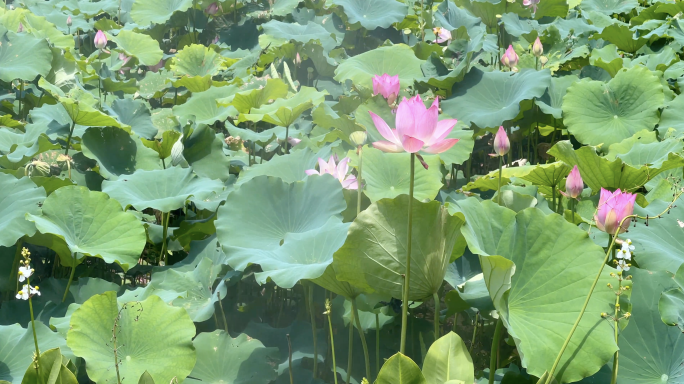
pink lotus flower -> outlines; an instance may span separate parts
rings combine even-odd
[[[334,155],[332,155],[327,163],[321,158],[318,159],[319,171],[312,169],[305,171],[307,175],[317,175],[330,174],[341,182],[343,188],[356,190],[358,187],[358,181],[354,175],[348,174],[349,168],[348,164],[351,158],[346,157],[337,163]]]
[[[373,94],[375,95],[380,94],[388,100],[388,104],[393,104],[396,100],[398,96],[400,89],[400,84],[398,75],[392,76],[385,73],[382,76],[376,75],[373,78]]]
[[[536,13],[537,11],[537,7],[540,2],[540,0],[523,0],[523,5],[529,7],[530,7],[533,9],[533,13]]]
[[[447,42],[451,40],[452,36],[450,31],[444,28],[440,27],[436,27],[432,29],[434,30],[433,31],[436,36],[436,38],[435,42],[438,43]]]
[[[501,62],[506,66],[510,68],[514,67],[518,64],[519,58],[517,54],[513,48],[510,44],[508,48],[505,52],[501,59]]]
[[[288,137],[287,140],[289,144],[293,147],[294,147],[299,144],[302,140],[297,138],[292,137]]]
[[[623,192],[619,189],[612,193],[601,187],[601,193],[599,202],[598,211],[594,218],[597,227],[601,230],[611,235],[615,234],[621,221],[626,217],[632,214],[636,198],[636,194]],[[632,218],[625,220],[618,233],[624,233],[628,228]]]
[[[569,198],[577,199],[580,195],[584,189],[584,185],[583,180],[578,169],[577,165],[575,165],[568,176],[566,182],[566,192],[559,191],[564,195]]]
[[[99,29],[94,38],[94,44],[97,49],[102,50],[104,49],[108,41],[103,31]]]
[[[500,126],[494,139],[493,146],[495,154],[490,154],[490,156],[495,157],[503,156],[509,152],[510,148],[510,141],[504,128]]]
[[[210,15],[215,15],[218,11],[219,7],[217,3],[215,2],[213,3],[211,3],[205,10],[206,13]]]
[[[379,132],[387,141],[374,142],[373,146],[385,152],[404,152],[414,153],[422,151],[433,154],[445,152],[453,146],[459,140],[446,138],[458,121],[454,119],[446,119],[438,122],[439,108],[437,98],[430,107],[426,109],[420,94],[410,99],[404,98],[398,107],[396,115],[396,129],[391,129],[381,117],[369,111],[372,119]]]
[[[20,22],[18,26],[17,33],[21,33],[24,32],[24,27],[22,23]]]
[[[71,15],[69,15],[66,21],[66,24],[69,28],[72,24],[72,20]]]
[[[532,51],[534,55],[534,56],[539,57],[543,54],[543,46],[539,38],[538,36],[533,44]]]

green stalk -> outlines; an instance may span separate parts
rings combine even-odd
[[[618,344],[619,328],[619,317],[620,307],[619,302],[621,290],[622,275],[618,277],[618,290],[616,296],[615,308],[614,323],[614,334],[616,345]],[[618,368],[619,348],[614,354],[613,366],[611,380],[611,384],[616,384],[618,372]]]
[[[353,314],[354,312],[354,317],[358,333],[361,339],[362,345],[364,352],[365,363],[366,373],[367,380],[371,380],[370,363],[369,354],[364,332],[361,325],[355,298],[351,299]]]
[[[347,371],[346,384],[350,384],[351,375],[351,371],[353,367],[353,341],[354,315],[353,310],[350,315],[349,330],[348,353],[348,362]]]
[[[167,246],[166,246],[168,231],[168,227],[170,219],[170,212],[166,213],[166,214],[162,212],[162,224],[163,228],[162,239],[162,247],[160,253],[160,261],[164,261],[165,263],[166,257],[166,250]]]
[[[410,183],[408,209],[407,249],[406,262],[404,281],[404,287],[402,301],[402,323],[400,347],[400,351],[403,355],[405,351],[407,325],[409,288],[410,280],[411,249],[412,247],[412,207],[414,192],[415,160],[415,153],[411,153],[410,160]]]
[[[294,384],[293,375],[292,356],[292,352],[291,339],[289,334],[286,334],[286,336],[288,344],[288,352],[289,350],[288,356],[289,370],[290,384]]]
[[[438,296],[437,292],[433,292],[434,308],[434,329],[435,341],[440,338],[440,333],[439,328],[440,324],[439,320],[440,304],[439,296]]]
[[[375,314],[376,334],[376,378],[379,373],[380,367],[380,331],[379,318],[379,314],[377,313]]]
[[[29,300],[28,298],[30,312],[32,329],[34,340],[34,344],[36,352],[36,362],[39,363],[35,366],[37,370],[40,364],[40,352],[37,339],[37,335],[35,326],[34,313],[32,303],[32,299],[30,293],[30,280],[27,276],[27,283],[29,291]]]
[[[498,178],[497,197],[497,203],[501,205],[501,197],[500,193],[502,181],[502,172],[503,160],[503,156],[499,156],[499,171]]]
[[[556,203],[556,190],[555,185],[553,185],[551,186],[552,190],[552,211],[555,212],[556,212],[557,208]]]
[[[495,372],[497,368],[497,358],[499,347],[501,337],[503,333],[503,322],[500,313],[497,322],[492,342],[490,358],[489,384],[494,384]]]
[[[289,132],[289,124],[286,128],[286,134],[284,143],[285,153],[288,154],[289,154],[288,142]]]
[[[318,351],[317,344],[316,325],[314,309],[314,286],[315,285],[311,284],[308,289],[308,294],[309,308],[312,330],[313,335],[314,357],[313,377],[316,378],[318,370]]]
[[[65,302],[66,298],[68,293],[75,274],[76,264],[76,260],[74,256],[73,261],[74,265],[71,268],[71,270],[67,286],[64,293],[63,297],[62,302]]]
[[[331,301],[327,300],[326,307],[327,311],[327,315],[329,327],[330,338],[332,353],[333,370],[334,380],[335,384],[339,383],[337,379],[336,364],[335,349],[334,344],[334,340],[333,329],[331,319],[331,307],[330,302]]]
[[[359,165],[358,171],[357,186],[357,216],[358,216],[361,210],[362,190],[362,145],[360,145],[359,147],[358,145]]]
[[[470,351],[471,355],[474,348],[474,345],[476,337],[479,320],[479,312],[476,312],[476,315],[474,323],[474,328],[472,337],[471,341],[471,345],[469,349],[469,353]]]
[[[67,156],[69,151],[70,143],[73,133],[75,127],[75,123],[73,120],[71,126],[67,140],[66,145],[65,156]]]

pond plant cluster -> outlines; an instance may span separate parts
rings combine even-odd
[[[0,296],[0,384],[342,384],[562,384],[684,384],[684,126],[684,1],[662,0],[4,0],[0,13]]]

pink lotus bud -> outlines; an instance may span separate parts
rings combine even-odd
[[[503,156],[509,152],[510,148],[510,142],[506,132],[502,126],[500,126],[494,139],[493,145],[495,154],[491,156]]]
[[[614,193],[602,188],[599,202],[598,211],[594,218],[597,227],[601,230],[611,235],[615,235],[619,228],[619,233],[624,233],[628,228],[631,221],[631,217],[622,224],[622,227],[618,228],[622,220],[633,213],[634,204],[636,199],[636,194],[623,192],[618,188]]]
[[[100,50],[104,49],[107,43],[107,39],[103,31],[99,29],[94,38],[94,44],[96,48]]]
[[[71,15],[69,15],[66,21],[66,24],[68,27],[72,26],[72,20]]]
[[[543,53],[543,46],[538,36],[533,44],[532,51],[532,53],[535,55],[533,56],[540,57]]]
[[[294,62],[297,67],[301,65],[301,57],[299,53],[297,51]]]
[[[400,89],[400,84],[398,75],[392,76],[385,73],[382,76],[376,75],[373,78],[373,94],[375,95],[380,94],[388,100],[388,104],[393,104],[398,96]]]
[[[516,66],[519,60],[519,58],[517,54],[513,48],[510,44],[508,48],[505,52],[501,59],[501,62],[506,66],[510,68],[512,68]]]
[[[211,3],[205,10],[206,13],[210,15],[215,15],[218,11],[219,8],[217,3],[215,2],[213,3]]]
[[[17,31],[17,33],[21,33],[24,32],[24,27],[22,23],[20,21]]]
[[[212,41],[212,44],[217,44],[220,40],[220,35],[219,37],[218,33]]]
[[[451,40],[452,36],[450,31],[444,28],[440,27],[436,27],[432,29],[434,30],[433,31],[436,36],[435,42],[438,43],[447,42]]]
[[[583,180],[578,169],[577,165],[575,165],[570,173],[567,178],[566,183],[566,193],[562,193],[567,197],[577,199],[580,195],[584,189],[584,185]]]
[[[292,137],[288,137],[287,140],[289,144],[293,147],[297,145],[301,142],[301,139],[296,138]]]
[[[536,13],[537,11],[537,7],[540,2],[540,0],[523,0],[523,5],[529,7],[533,9],[533,13]]]

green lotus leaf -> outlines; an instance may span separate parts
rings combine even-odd
[[[580,80],[578,77],[573,75],[566,75],[568,76],[556,77],[552,77],[550,84],[543,96],[540,98],[535,100],[535,103],[543,113],[551,115],[556,119],[562,119],[562,112],[563,98],[567,92],[567,88],[572,84]]]
[[[153,150],[158,153],[160,159],[166,159],[170,157],[172,153],[172,149],[174,144],[178,141],[182,134],[177,131],[170,131],[164,131],[162,135],[161,141],[153,140],[146,140],[141,138],[142,143],[147,147]]]
[[[415,79],[423,77],[421,66],[423,61],[417,58],[411,48],[402,44],[385,47],[380,47],[358,55],[348,59],[338,66],[336,70],[334,79],[340,82],[347,80],[351,80],[356,87],[361,86],[372,90],[372,78],[376,75],[381,75],[386,73],[393,76],[398,75],[402,89],[412,85]]]
[[[119,202],[123,207],[132,206],[140,212],[149,207],[164,212],[169,212],[184,207],[187,200],[191,197],[202,200],[219,193],[223,188],[223,184],[217,180],[212,180],[194,175],[191,168],[170,167],[166,169],[149,171],[139,170],[128,176],[123,176],[114,181],[104,181],[101,190]]]
[[[432,344],[428,351],[423,364],[423,373],[428,384],[444,384],[453,381],[457,382],[470,383],[475,381],[473,362],[467,347],[461,338],[455,332],[451,332],[441,337]]]
[[[302,25],[295,23],[287,23],[276,20],[272,20],[262,25],[264,34],[259,36],[259,44],[263,49],[268,46],[277,47],[281,46],[292,40],[305,44],[313,40],[319,42],[324,49],[324,52],[328,52],[337,46],[337,41],[332,37],[330,32],[320,25],[312,22]]]
[[[60,104],[56,105],[50,105],[46,104],[40,107],[32,109],[29,114],[31,123],[27,124],[25,128],[27,133],[34,131],[45,133],[50,139],[55,140],[60,137],[66,140],[72,123],[71,119],[64,108]],[[74,128],[73,137],[81,137],[88,127],[76,124]]]
[[[522,177],[524,179],[532,182],[537,185],[552,187],[559,186],[562,180],[567,176],[570,171],[570,167],[561,162],[554,162],[556,163],[545,164],[541,164],[537,166],[528,174]]]
[[[163,271],[153,273],[150,285],[153,289],[158,290],[173,291],[185,294],[168,302],[171,306],[185,309],[193,322],[202,322],[211,318],[214,314],[215,305],[219,298],[225,298],[227,291],[225,284],[222,280],[214,290],[213,285],[221,269],[221,265],[214,265],[210,259],[203,258],[194,270],[185,272],[180,272],[174,269],[170,269]]]
[[[96,382],[104,382],[115,381],[117,373],[114,369],[109,369],[114,363],[115,353],[112,347],[112,333],[115,326],[117,331],[116,342],[120,376],[125,377],[138,378],[147,370],[156,382],[162,383],[170,382],[175,376],[179,381],[188,376],[195,364],[196,353],[191,341],[196,331],[192,321],[184,309],[170,307],[157,296],[152,296],[140,302],[133,302],[122,307],[117,302],[115,291],[102,294],[92,297],[73,313],[67,338],[67,344],[73,351],[76,356],[84,358],[89,378]]]
[[[374,384],[428,384],[420,369],[416,363],[408,357],[400,353],[398,353],[386,360],[385,362],[380,370],[377,378]]]
[[[616,45],[620,50],[632,53],[636,52],[648,42],[648,39],[643,37],[634,38],[634,32],[626,25],[613,24],[603,29],[601,33],[594,36],[596,39],[600,38]]]
[[[523,7],[521,3],[506,3],[505,1],[495,0],[460,0],[455,1],[456,5],[465,9],[475,16],[480,18],[489,28],[495,28],[498,24],[498,18],[502,15],[508,12],[515,13],[522,17],[531,17],[531,8]]]
[[[498,169],[478,178],[474,181],[468,183],[463,189],[466,190],[478,189],[482,191],[493,190],[498,189]],[[523,166],[502,168],[502,185],[508,184],[513,177],[524,178],[534,170],[535,170],[536,166],[525,165]]]
[[[184,76],[179,79],[172,82],[173,87],[178,88],[184,87],[191,92],[203,92],[211,88],[212,84],[213,84],[212,75],[206,75],[204,76]]]
[[[468,65],[468,59],[463,60],[452,70],[448,69],[440,57],[441,51],[439,47],[440,53],[432,52],[426,62],[421,65],[421,69],[425,77],[417,79],[418,82],[442,89],[445,95],[448,97],[452,95],[452,89],[454,84],[463,80],[463,79],[467,73]],[[470,57],[470,53],[466,54]]]
[[[103,128],[90,128],[82,135],[82,151],[85,156],[98,162],[100,175],[114,180],[121,175],[130,175],[139,169],[152,170],[161,168],[160,159],[155,151],[144,146],[138,137],[116,127],[107,127]],[[111,149],[116,147],[116,151]]]
[[[395,198],[379,200],[360,213],[350,227],[346,242],[334,256],[334,266],[338,279],[365,290],[371,288],[379,293],[401,298],[405,270],[406,250],[406,236],[409,199],[407,195],[401,195]],[[413,222],[411,262],[411,274],[409,300],[420,300],[431,295],[441,287],[462,220],[458,217],[452,216],[437,202],[422,203],[413,201]]]
[[[45,383],[58,384],[78,384],[76,377],[72,371],[63,364],[63,357],[59,348],[54,348],[40,353],[40,364],[37,369],[32,364],[28,367],[21,384]]]
[[[60,97],[59,101],[69,117],[70,117],[73,123],[83,126],[98,127],[106,127],[108,126],[122,128],[126,127],[114,118],[103,113],[85,104],[73,99]]]
[[[176,12],[186,12],[193,4],[193,0],[134,0],[131,10],[130,16],[135,23],[143,26],[147,26],[151,24],[165,24],[172,16]]]
[[[569,7],[567,0],[548,0],[550,1],[540,2],[537,10],[534,15],[534,18],[538,20],[544,17],[558,17],[565,18],[568,14]]]
[[[136,57],[142,65],[152,66],[158,64],[163,56],[163,52],[159,47],[158,42],[148,35],[126,30],[122,30],[115,36],[109,36],[120,48],[124,50],[127,55]]]
[[[677,287],[665,291],[661,294],[658,306],[661,316],[662,321],[666,324],[672,326],[676,326],[684,333],[684,263],[676,272],[674,280],[677,286]]]
[[[389,315],[383,313],[383,307],[374,310],[374,306],[380,303],[383,299],[390,300],[390,297],[383,297],[380,295],[362,294],[354,299],[358,308],[359,322],[363,332],[376,331],[376,314],[378,314],[378,323],[380,330],[386,325],[394,321],[396,317],[391,314]],[[353,309],[351,299],[346,300],[344,297],[334,298],[332,302],[334,315],[339,313],[335,311],[339,308],[339,312],[343,313],[342,318],[346,327],[349,325]],[[355,323],[354,328],[359,329]]]
[[[191,166],[196,174],[202,177],[206,177],[212,179],[219,179],[225,182],[230,178],[229,165],[230,167],[230,161],[223,151],[224,142],[223,138],[226,137],[221,133],[217,133],[210,127],[206,125],[200,125],[184,142],[183,156]]]
[[[138,384],[155,384],[154,380],[150,374],[148,373],[150,372],[145,371],[141,376],[138,382]]]
[[[333,264],[328,266],[323,274],[317,278],[310,280],[314,283],[349,300],[357,297],[364,292],[362,290],[357,288],[347,282],[338,280],[336,274]]]
[[[177,75],[196,76],[216,75],[223,66],[223,58],[216,52],[212,49],[198,44],[194,44],[186,46],[177,53],[171,66],[171,70]],[[167,0],[158,0],[162,2]],[[180,1],[188,2],[187,0]]]
[[[142,79],[138,80],[138,90],[139,94],[142,98],[149,99],[155,97],[163,97],[163,91],[167,89],[171,85],[166,81],[169,79],[170,73],[165,71],[162,71],[155,73],[149,70]]]
[[[629,229],[628,238],[632,240],[635,247],[634,256],[641,268],[653,271],[663,271],[676,272],[684,260],[684,255],[678,251],[684,244],[684,228],[679,224],[684,216],[684,208],[678,203],[671,209],[669,213],[656,220],[650,220],[647,227],[642,221],[634,227]],[[642,216],[658,214],[666,210],[669,203],[661,200],[655,200],[649,204],[648,209],[644,209],[635,204],[634,213]]]
[[[47,197],[43,205],[41,215],[26,214],[27,220],[34,222],[38,230],[44,234],[52,234],[58,242],[66,243],[72,253],[81,253],[88,256],[103,258],[107,263],[117,263],[125,270],[136,264],[145,245],[146,239],[145,228],[132,213],[123,212],[119,203],[109,198],[105,193],[90,191],[86,187],[68,186],[57,190]]]
[[[674,129],[674,137],[681,137],[684,133],[684,119],[681,115],[680,111],[684,108],[684,96],[679,95],[668,104],[665,109],[663,109],[657,129],[662,138],[666,135],[669,129]]]
[[[210,333],[200,333],[193,342],[197,352],[197,363],[186,383],[233,384],[244,383],[267,384],[276,379],[276,373],[271,363],[277,359],[277,348],[267,348],[258,340],[250,338],[244,333],[235,338],[231,338],[225,331],[218,330]]]
[[[4,27],[12,31],[17,31],[20,22],[24,26],[24,31],[40,39],[46,39],[52,45],[60,49],[69,50],[73,50],[74,46],[74,40],[71,35],[66,35],[44,17],[33,13],[26,9],[17,8],[5,13],[0,20]]]
[[[271,104],[265,105],[260,108],[253,108],[249,114],[243,114],[239,116],[241,121],[247,120],[256,122],[261,121],[285,127],[289,126],[296,121],[303,112],[324,102],[328,91],[318,92],[314,87],[302,87],[293,97],[278,99]]]
[[[656,169],[661,171],[678,168],[684,166],[684,160],[680,155],[684,149],[684,145],[681,141],[669,139],[660,142],[646,143],[635,143],[628,152],[616,155],[624,162],[634,167],[640,167],[645,166]],[[652,173],[650,177],[654,177],[658,173]]]
[[[0,130],[0,152],[3,156],[0,159],[0,164],[6,168],[15,169],[24,166],[36,156],[52,149],[58,149],[62,147],[59,144],[53,143],[40,127],[33,125],[28,125],[24,132],[18,129],[7,128]],[[31,173],[32,176],[36,173]]]
[[[550,83],[550,72],[546,70],[538,71],[523,69],[519,73],[497,72],[483,72],[475,67],[467,75],[451,98],[444,101],[442,105],[444,112],[461,121],[474,124],[482,128],[498,127],[504,122],[514,118],[520,113],[520,102],[542,96]]]
[[[237,110],[231,106],[219,106],[216,100],[227,97],[234,94],[239,88],[232,86],[225,87],[212,87],[206,91],[195,93],[190,97],[186,103],[173,107],[174,114],[182,118],[188,118],[193,115],[197,124],[213,124],[217,121],[224,121],[230,116],[238,116]]]
[[[619,335],[620,352],[619,356],[620,368],[618,372],[618,380],[622,383],[651,383],[676,382],[681,375],[684,368],[681,363],[684,359],[684,335],[677,327],[670,327],[662,322],[658,310],[658,302],[661,296],[661,292],[677,287],[670,274],[665,272],[654,272],[634,268],[628,272],[633,278],[633,291],[631,296],[632,308],[629,324]]]
[[[632,10],[639,5],[636,0],[582,0],[580,8],[584,11],[594,11],[608,15],[624,13]]]
[[[115,99],[111,106],[111,113],[117,117],[120,122],[131,127],[131,130],[138,135],[145,138],[150,139],[154,138],[157,133],[157,129],[152,122],[151,113],[147,106],[141,100],[127,99]]]
[[[16,79],[31,81],[38,76],[46,76],[51,69],[52,53],[45,38],[38,38],[26,33],[15,34],[14,32],[7,32],[0,46],[0,67],[4,69],[0,73],[0,80],[6,82],[10,82]]]
[[[606,83],[586,79],[570,86],[564,99],[563,106],[564,123],[567,127],[568,131],[582,143],[590,145],[603,145],[608,146],[631,136],[635,133],[644,129],[652,130],[658,122],[658,109],[663,106],[664,99],[663,88],[658,78],[649,70],[643,67],[637,66],[629,69],[620,71],[610,82]]]
[[[17,179],[13,176],[8,174],[0,174],[0,216],[2,220],[0,223],[0,246],[8,247],[14,244],[17,240],[25,235],[31,236],[35,233],[36,229],[35,225],[25,219],[25,214],[39,214],[41,205],[46,196],[45,192],[42,188],[38,187],[28,178]]]
[[[268,104],[273,100],[286,97],[288,92],[288,85],[283,82],[282,79],[268,79],[263,88],[249,90],[249,91],[238,92],[234,96],[216,101],[220,104],[229,104],[236,108],[239,113],[247,113],[254,108],[258,108],[264,104]]]
[[[440,26],[451,31],[455,30],[462,26],[465,26],[467,31],[481,23],[480,19],[474,16],[464,9],[459,7],[454,3],[450,1],[446,1],[441,3],[437,8],[438,12],[434,13],[434,18],[442,25]]]
[[[461,228],[461,232],[465,239],[471,252],[478,255],[485,256],[496,255],[496,251],[493,247],[498,244],[505,230],[514,223],[516,214],[511,210],[503,207],[491,201],[484,201],[481,203],[475,198],[468,198],[463,200],[454,202],[449,204],[448,209],[451,215],[459,213],[465,216],[466,224]],[[496,220],[491,220],[492,217],[496,217]]]
[[[25,329],[18,324],[14,324],[7,326],[0,326],[0,363],[0,380],[5,380],[12,384],[20,384],[27,368],[33,361],[32,356],[35,352],[33,333],[31,326]],[[64,338],[60,335],[52,331],[40,321],[36,321],[35,323],[39,349],[45,351],[55,348],[61,348],[68,352]]]
[[[364,192],[372,202],[385,198],[393,198],[402,194],[408,195],[410,185],[410,166],[411,155],[407,153],[385,153],[370,146],[363,149],[363,180],[365,184]],[[429,168],[425,169],[416,161],[415,168],[414,197],[418,200],[433,199],[442,187],[442,174],[440,170],[441,164],[439,157],[435,155],[429,155],[423,157]]]
[[[365,28],[369,30],[373,30],[377,28],[388,28],[394,23],[402,21],[407,14],[408,8],[404,3],[394,0],[333,0],[332,3],[343,8],[344,12],[347,16],[350,24],[360,23]]]
[[[219,208],[216,223],[216,230],[219,242],[225,246],[259,249],[274,251],[287,242],[289,236],[319,229],[340,218],[340,214],[346,207],[339,181],[328,175],[309,177],[302,181],[291,183],[286,183],[275,177],[259,176],[242,185],[228,196],[225,204]]]
[[[590,58],[590,64],[604,69],[613,77],[623,68],[623,58],[618,54],[617,47],[613,44],[609,44],[601,48],[592,50]]]

